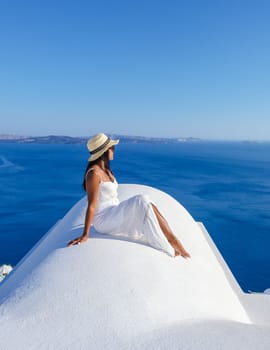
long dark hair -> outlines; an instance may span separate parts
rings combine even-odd
[[[86,190],[86,175],[88,171],[93,165],[98,164],[102,159],[104,162],[105,167],[105,171],[110,177],[110,173],[112,173],[110,166],[110,162],[108,154],[109,152],[109,150],[107,150],[102,156],[93,161],[89,161],[84,174],[84,177],[82,185],[84,189],[85,192]]]

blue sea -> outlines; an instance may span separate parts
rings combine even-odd
[[[111,165],[119,183],[135,183],[149,185],[160,189],[170,194],[186,207],[195,220],[203,223],[244,291],[251,290],[261,292],[270,287],[270,143],[210,142],[195,142],[193,143],[165,144],[149,144],[121,143],[116,147],[115,158]],[[0,264],[7,263],[15,265],[50,228],[59,219],[84,195],[81,185],[85,168],[87,164],[88,152],[85,145],[45,144],[26,144],[0,143]]]

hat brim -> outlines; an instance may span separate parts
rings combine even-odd
[[[93,161],[99,158],[100,157],[111,147],[118,144],[119,142],[119,140],[110,140],[108,144],[103,149],[96,153],[92,155],[88,158],[88,162]]]

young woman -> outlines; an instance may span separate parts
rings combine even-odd
[[[88,197],[88,204],[85,217],[85,223],[83,232],[81,236],[72,240],[68,244],[69,246],[79,244],[84,242],[89,238],[91,223],[98,232],[109,234],[120,234],[125,235],[135,240],[141,240],[155,248],[163,251],[172,256],[176,256],[180,255],[185,258],[191,257],[181,243],[174,235],[165,219],[161,214],[156,206],[146,195],[137,195],[121,202],[119,202],[117,191],[118,184],[110,168],[110,162],[114,157],[114,146],[119,143],[119,140],[113,140],[101,132],[90,139],[87,144],[88,149],[91,155],[85,173],[84,181],[83,185]]]

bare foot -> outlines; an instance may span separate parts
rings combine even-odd
[[[190,254],[186,251],[185,250],[181,250],[181,251],[177,249],[174,248],[175,252],[175,257],[179,256],[179,255],[183,257],[184,258],[191,258]]]
[[[171,242],[171,243],[175,251],[175,257],[180,255],[181,256],[184,258],[191,258],[190,254],[185,250],[183,246],[179,240],[176,239]]]
[[[180,255],[180,253],[178,252],[179,251],[174,248],[175,253],[174,257],[176,257]]]
[[[184,250],[179,254],[184,258],[191,258],[190,254],[188,252]]]

